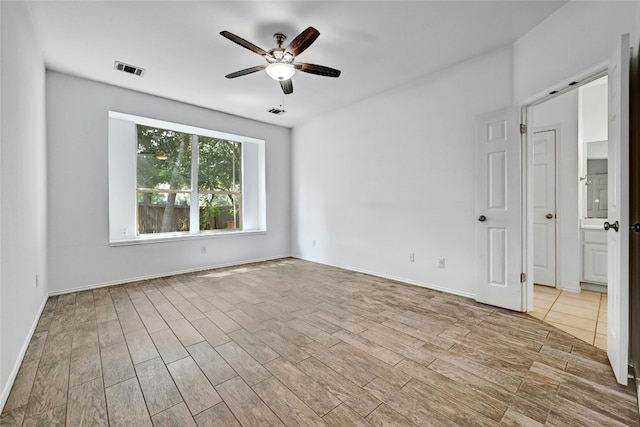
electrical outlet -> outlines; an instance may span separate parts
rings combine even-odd
[[[437,261],[438,267],[444,269],[445,267],[445,258],[443,257],[439,257]]]
[[[409,262],[415,262],[415,254],[413,253],[409,253]]]
[[[316,247],[316,240],[313,240],[311,245],[312,247]]]
[[[129,230],[127,229],[122,229],[121,232],[121,237],[128,237],[129,235]]]
[[[201,254],[206,254],[207,252],[207,247],[205,246],[201,246]]]

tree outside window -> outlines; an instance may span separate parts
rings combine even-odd
[[[154,233],[181,232],[197,232],[201,230],[233,230],[242,228],[241,219],[241,144],[237,142],[185,133],[141,125],[137,125],[137,188],[138,210],[138,235]],[[197,213],[193,216],[192,209],[197,209]],[[198,200],[194,206],[192,200]]]

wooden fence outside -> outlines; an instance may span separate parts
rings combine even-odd
[[[159,233],[161,230],[163,215],[164,215],[165,205],[160,205],[146,204],[138,203],[138,234],[144,234]],[[234,216],[226,212],[222,212],[214,216],[209,216],[206,212],[204,208],[200,208],[200,230],[236,229],[236,225],[234,221]],[[176,205],[174,208],[172,226],[171,231],[189,231],[190,211],[190,206],[184,206]]]

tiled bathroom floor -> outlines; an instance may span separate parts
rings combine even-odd
[[[535,285],[534,290],[534,309],[529,314],[602,349],[606,349],[607,317],[607,294],[598,292],[584,290],[579,293],[564,292],[547,286]]]

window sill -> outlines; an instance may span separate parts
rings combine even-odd
[[[121,246],[140,245],[158,243],[162,243],[178,241],[198,240],[203,239],[213,239],[229,237],[234,237],[266,234],[266,230],[238,230],[236,231],[231,231],[209,232],[196,234],[174,233],[159,233],[140,236],[119,240],[110,241],[108,245],[114,247]]]

